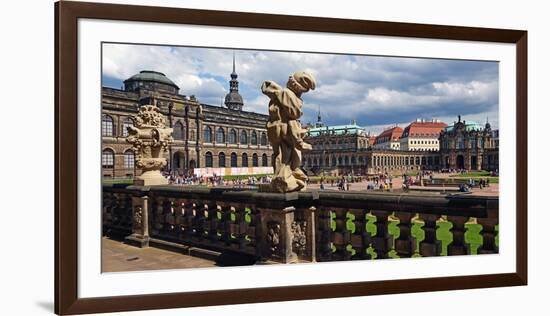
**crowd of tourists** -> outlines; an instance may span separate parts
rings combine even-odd
[[[195,185],[218,186],[254,186],[260,183],[271,183],[271,176],[259,176],[237,177],[233,177],[229,179],[224,179],[224,177],[215,174],[207,176],[201,176],[193,174],[191,175],[183,175],[176,172],[166,173],[164,174],[167,178],[170,184],[179,185]]]

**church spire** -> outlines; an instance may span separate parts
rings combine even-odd
[[[316,121],[315,127],[322,127],[323,125],[321,117],[320,105],[319,104],[318,108],[317,123]]]
[[[233,70],[232,74],[235,74],[235,77],[237,77],[237,73],[235,71],[235,52],[233,52]]]
[[[229,93],[225,97],[225,104],[229,109],[236,110],[242,110],[243,105],[243,101],[242,97],[239,93],[239,84],[238,79],[237,81],[238,76],[236,72],[235,52],[233,50],[233,62],[232,66],[233,66],[232,72],[230,75],[231,78],[229,82]]]

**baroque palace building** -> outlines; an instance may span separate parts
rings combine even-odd
[[[266,129],[267,115],[242,110],[244,103],[238,89],[239,84],[235,70],[235,61],[233,58],[233,71],[230,76],[229,91],[225,98],[225,107],[201,103],[194,95],[188,96],[179,93],[179,87],[162,73],[154,71],[145,70],[125,80],[123,89],[115,89],[102,86],[102,176],[113,178],[134,176],[138,172],[135,167],[135,158],[130,144],[126,143],[127,127],[133,125],[133,117],[138,111],[140,105],[156,103],[169,126],[173,128],[174,141],[169,147],[166,157],[168,161],[166,171],[173,171],[182,174],[248,174],[271,173],[271,160],[272,150],[268,143]]]
[[[499,157],[498,130],[493,131],[488,121],[485,126],[464,120],[461,120],[461,116],[458,116],[458,121],[451,126],[446,127],[440,134],[441,147],[440,151],[442,158],[442,168],[449,169],[484,170],[498,171]]]
[[[400,174],[411,171],[448,169],[485,170],[498,171],[498,131],[492,131],[489,123],[484,127],[474,123],[466,123],[460,120],[450,127],[441,122],[417,120],[401,130],[402,134],[398,135],[400,129],[395,127],[386,130],[378,136],[372,136],[354,122],[350,125],[328,126],[323,126],[320,117],[314,127],[310,127],[306,135],[306,141],[312,145],[313,150],[304,153],[303,164],[304,169],[310,174],[330,174],[334,175],[349,174],[363,175],[367,174],[386,173]],[[401,141],[400,147],[391,146]]]
[[[435,119],[431,120],[417,119],[416,121],[411,123],[404,129],[402,134],[400,137],[400,150],[433,151],[438,151],[440,147],[439,142],[440,132],[448,125]]]

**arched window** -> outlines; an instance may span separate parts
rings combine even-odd
[[[265,132],[262,132],[261,134],[261,138],[260,142],[262,146],[267,146],[267,137]]]
[[[248,136],[246,131],[244,130],[242,130],[240,136],[240,144],[246,145],[247,143],[248,145]]]
[[[344,165],[349,165],[349,158],[350,157],[346,156],[344,158]]]
[[[248,167],[248,157],[246,153],[243,153],[242,156],[242,167]]]
[[[237,154],[235,153],[231,153],[231,167],[237,167]]]
[[[264,153],[262,156],[262,166],[267,167],[268,165],[268,159],[267,154]]]
[[[341,166],[343,164],[342,157],[338,157],[338,165]]]
[[[336,158],[334,155],[332,158],[332,165],[333,167],[336,166],[337,162]]]
[[[256,131],[252,131],[251,136],[251,144],[253,145],[257,145],[258,143],[257,133]]]
[[[212,141],[212,129],[208,126],[206,126],[203,131],[203,142],[207,143],[211,143]]]
[[[173,138],[176,140],[184,140],[184,135],[185,135],[184,131],[184,127],[182,123],[178,121],[174,126],[173,129]]]
[[[237,137],[235,129],[230,129],[228,137],[228,143],[231,144],[236,144],[237,141]]]
[[[196,134],[195,130],[190,130],[189,135],[189,140],[192,141],[196,141]]]
[[[114,168],[114,154],[113,150],[109,149],[104,149],[102,152],[102,167],[111,169]]]
[[[353,156],[351,158],[351,164],[354,165],[356,164],[356,158],[357,157]]]
[[[220,127],[217,131],[216,134],[216,142],[219,143],[225,143],[225,134],[224,129]]]
[[[330,161],[329,157],[326,157],[325,160],[325,164],[323,164],[327,167],[331,166],[330,165]]]
[[[255,152],[252,157],[252,166],[254,167],[258,167],[258,156]]]
[[[205,167],[209,168],[213,167],[213,157],[211,152],[206,152],[205,157]]]
[[[107,136],[112,137],[114,134],[114,128],[113,119],[112,117],[107,115],[103,115],[102,118],[102,123],[101,128],[102,132],[102,136]]]
[[[135,156],[133,151],[129,149],[124,152],[124,168],[127,169],[132,169],[134,168]]]
[[[127,117],[123,120],[122,127],[122,135],[123,137],[127,137],[128,135],[128,127],[132,127],[134,126],[134,122],[132,118],[128,117]]]
[[[225,161],[226,159],[225,154],[222,152],[220,152],[218,157],[219,161],[218,166],[221,167],[225,167],[226,165],[226,161]]]

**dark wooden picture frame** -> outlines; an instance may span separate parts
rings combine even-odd
[[[55,4],[55,205],[55,312],[59,314],[73,314],[234,304],[387,294],[527,285],[527,31],[402,23],[249,13],[91,3],[62,1]],[[516,153],[517,201],[516,209],[517,227],[516,271],[512,273],[363,282],[229,290],[88,298],[78,298],[77,189],[78,180],[77,127],[77,66],[78,20],[83,18],[235,27],[337,33],[491,42],[516,44],[516,73],[517,149]]]

